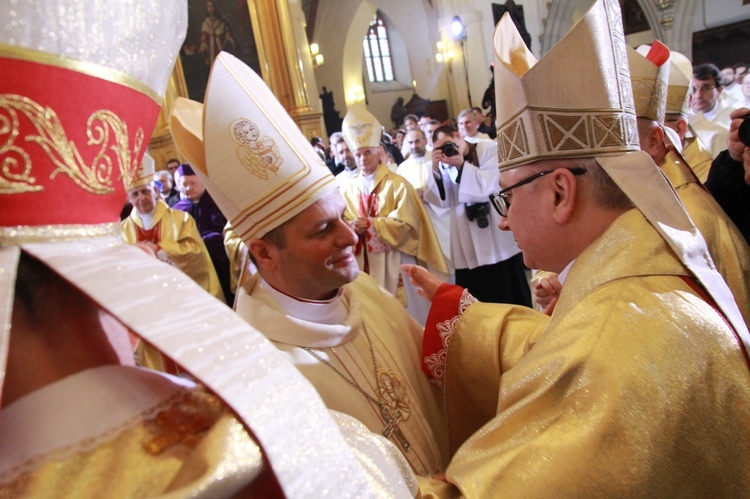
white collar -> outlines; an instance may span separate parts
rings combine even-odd
[[[153,223],[154,217],[156,210],[157,204],[156,202],[154,208],[149,214],[145,214],[137,213],[141,219],[143,226],[145,230],[149,230],[153,227]],[[134,206],[133,210],[134,209],[138,210]]]
[[[714,107],[709,111],[704,111],[703,113],[706,119],[710,121],[713,121],[719,108],[719,102],[718,99]]]
[[[568,264],[566,266],[559,274],[558,276],[558,280],[561,286],[563,285],[566,278],[571,268],[575,262],[575,259]]]
[[[362,181],[362,190],[367,194],[371,194],[372,187],[376,173],[377,173],[377,169],[370,174],[365,174],[363,170],[361,175]]]
[[[337,293],[332,299],[320,301],[300,299],[290,296],[279,291],[261,278],[259,283],[263,289],[268,292],[277,304],[289,315],[298,319],[320,324],[333,325],[339,325],[344,323],[348,315],[348,311],[343,301],[343,288],[339,288]]]

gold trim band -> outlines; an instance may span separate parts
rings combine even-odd
[[[33,243],[49,243],[111,237],[119,237],[120,231],[118,223],[105,223],[107,224],[75,225],[18,226],[12,227],[0,227],[0,246],[6,246]]]
[[[101,79],[124,86],[143,94],[155,101],[161,107],[163,98],[147,85],[124,73],[98,64],[78,60],[20,47],[0,44],[0,57],[4,57],[58,67]]]

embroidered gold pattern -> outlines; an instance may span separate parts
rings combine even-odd
[[[407,420],[410,416],[409,399],[406,388],[403,383],[392,371],[381,369],[377,371],[377,382],[382,394],[381,404],[390,412],[394,414],[397,410],[401,415],[403,420]]]
[[[612,51],[615,61],[615,70],[616,70],[622,109],[626,112],[631,112],[635,115],[635,108],[630,79],[630,73],[628,64],[626,44],[619,1],[611,0],[604,0],[604,6],[607,17],[610,30],[612,46]]]
[[[663,103],[666,103],[667,91],[667,86],[665,82],[658,78],[632,78],[632,85],[637,114],[644,117],[654,117],[658,121],[663,121],[664,108],[662,109]]]
[[[60,172],[66,175],[84,190],[96,194],[106,194],[112,192],[112,171],[113,163],[109,149],[114,153],[123,175],[130,174],[141,166],[136,160],[143,145],[144,133],[142,129],[137,130],[133,151],[129,151],[127,125],[114,113],[104,110],[96,111],[88,118],[86,132],[89,146],[99,146],[99,150],[90,166],[85,164],[75,143],[68,139],[64,128],[54,110],[42,106],[30,99],[16,94],[1,94],[0,100],[0,121],[0,137],[7,136],[4,143],[0,144],[0,157],[3,157],[0,182],[0,194],[9,194],[32,191],[40,191],[44,188],[36,183],[36,178],[31,175],[32,166],[30,156],[23,147],[15,144],[20,135],[19,120],[21,115],[26,117],[36,129],[37,134],[29,134],[21,138],[26,143],[35,143],[43,149],[56,168],[49,176],[53,180]],[[110,145],[110,139],[113,134],[115,142]]]
[[[261,136],[257,125],[247,118],[241,118],[232,122],[230,126],[230,133],[233,140],[240,145],[237,151],[237,155],[240,161],[251,173],[264,180],[269,178],[268,170],[276,174],[283,163],[279,155],[278,147],[273,139],[267,135]]]
[[[107,223],[103,224],[29,226],[0,227],[0,246],[13,244],[14,245],[30,243],[56,242],[115,237],[119,238],[120,232],[119,223]]]
[[[154,437],[143,443],[143,447],[149,454],[156,455],[176,444],[180,443],[193,446],[198,442],[203,433],[213,425],[222,413],[223,408],[218,399],[211,395],[196,389],[188,393],[185,399],[158,414],[154,419]]]
[[[508,160],[524,157],[530,153],[526,134],[526,130],[523,118],[519,119],[509,124],[498,133],[498,144],[501,158]]]
[[[373,133],[373,125],[370,123],[358,122],[360,123],[353,123],[348,125],[349,132],[354,140],[356,147],[366,147],[369,143]]]
[[[537,156],[558,153],[573,153],[577,151],[618,151],[636,144],[637,133],[634,116],[614,110],[580,111],[526,109],[521,115],[504,125],[498,134],[498,154],[500,163],[517,162],[531,155]],[[529,146],[524,121],[524,115],[534,118],[539,124],[544,143],[537,146],[537,150],[533,152]]]

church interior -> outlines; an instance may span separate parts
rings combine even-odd
[[[484,99],[492,76],[490,65],[494,59],[491,44],[495,23],[508,11],[537,59],[546,54],[588,8],[592,0],[417,0],[413,1],[377,0],[328,1],[324,0],[189,0],[189,31],[165,99],[165,107],[149,148],[160,169],[168,158],[180,156],[170,137],[167,124],[170,106],[177,96],[188,96],[201,102],[211,64],[195,49],[200,42],[201,23],[207,16],[207,3],[226,21],[232,40],[226,47],[260,74],[308,137],[322,137],[324,141],[339,127],[349,105],[362,101],[388,130],[397,125],[392,119],[409,112],[434,114],[437,119],[455,118],[461,110],[474,105],[488,111]],[[750,59],[750,49],[744,41],[750,28],[750,0],[621,0],[627,42],[633,47],[657,39],[698,63],[732,64]]]

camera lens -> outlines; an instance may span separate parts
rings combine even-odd
[[[451,157],[456,155],[459,153],[457,148],[455,144],[451,142],[445,142],[440,148],[445,156],[447,157]]]
[[[744,120],[740,125],[738,129],[738,133],[739,137],[742,142],[746,147],[750,147],[750,114],[744,116],[743,119]]]

